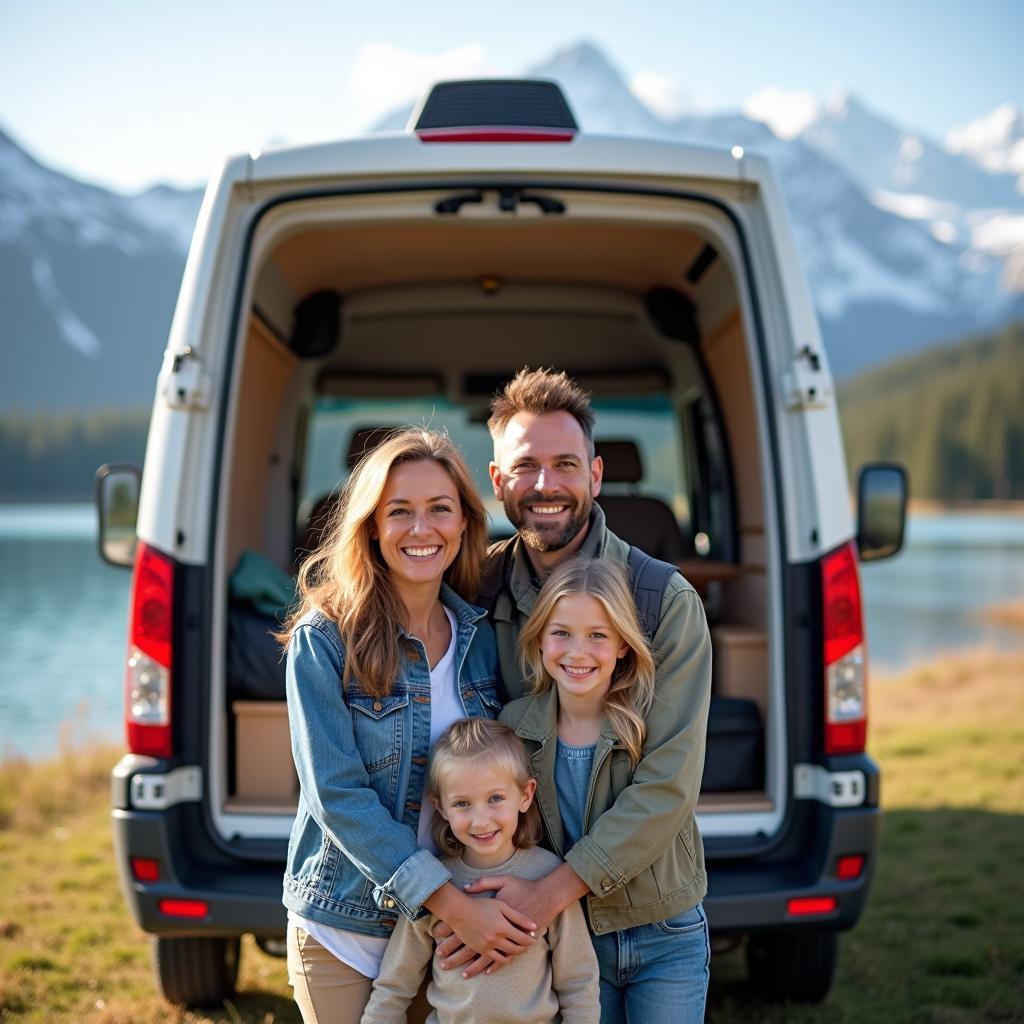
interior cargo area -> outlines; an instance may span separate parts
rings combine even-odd
[[[280,650],[269,633],[281,624],[299,561],[312,548],[354,461],[385,431],[410,424],[446,429],[461,447],[476,475],[496,539],[512,532],[486,476],[492,448],[485,424],[489,399],[500,384],[523,365],[563,367],[594,395],[597,450],[606,463],[600,501],[612,530],[657,557],[676,563],[703,598],[715,650],[709,752],[699,810],[704,831],[742,832],[750,815],[779,812],[785,735],[783,682],[773,664],[772,573],[773,498],[763,433],[757,348],[750,343],[745,288],[729,221],[705,204],[596,193],[552,195],[565,211],[545,214],[538,204],[510,213],[487,200],[449,215],[437,211],[448,192],[295,201],[267,214],[254,236],[232,378],[215,550],[215,576],[224,595],[222,626],[214,636],[212,753],[214,816],[226,834],[285,834],[298,792],[290,755]]]

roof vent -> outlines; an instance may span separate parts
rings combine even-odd
[[[411,130],[424,142],[522,142],[526,141],[571,142],[579,128],[559,85],[553,82],[535,79],[486,79],[436,83],[410,119]]]

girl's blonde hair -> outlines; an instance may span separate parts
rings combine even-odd
[[[362,688],[375,697],[389,695],[398,676],[400,659],[399,628],[404,610],[376,541],[371,536],[376,511],[392,469],[399,464],[432,459],[446,469],[457,490],[466,524],[459,551],[443,578],[460,596],[469,601],[475,597],[486,547],[486,513],[464,458],[446,434],[415,428],[394,433],[363,457],[347,480],[336,510],[329,521],[321,544],[300,566],[297,586],[300,602],[286,623],[280,638],[287,643],[298,621],[313,608],[336,622],[346,650],[343,686],[356,676]]]
[[[648,641],[639,624],[635,603],[625,571],[619,564],[604,559],[576,557],[558,566],[544,584],[518,639],[521,664],[534,693],[546,692],[554,682],[542,663],[541,642],[545,627],[557,603],[562,597],[582,593],[588,594],[600,602],[613,626],[627,646],[627,652],[616,664],[609,689],[604,699],[604,710],[616,736],[628,753],[634,766],[639,762],[646,733],[646,719],[654,697],[655,665]]]
[[[479,767],[493,768],[507,774],[522,791],[533,777],[526,751],[519,737],[507,726],[497,721],[481,718],[469,718],[455,721],[439,737],[431,751],[427,787],[429,797],[440,805],[444,778],[457,769],[470,774]],[[542,837],[542,825],[538,805],[534,800],[525,812],[521,812],[512,842],[517,850],[536,845]],[[431,823],[432,838],[439,849],[449,856],[460,856],[465,846],[455,837],[449,824],[440,813],[435,813]]]

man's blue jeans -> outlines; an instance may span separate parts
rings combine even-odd
[[[592,937],[600,969],[601,1024],[697,1024],[703,1022],[709,977],[710,949],[708,925],[702,904],[665,921]]]

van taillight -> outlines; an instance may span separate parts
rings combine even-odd
[[[866,662],[861,601],[855,548],[852,542],[826,555],[821,564],[822,575],[825,694],[825,749],[828,754],[862,753],[866,744],[867,715],[866,702]]]
[[[170,687],[172,660],[173,562],[165,556],[139,541],[136,552],[130,612],[126,681],[126,733],[129,752],[168,758],[172,754],[171,731],[171,700]]]

